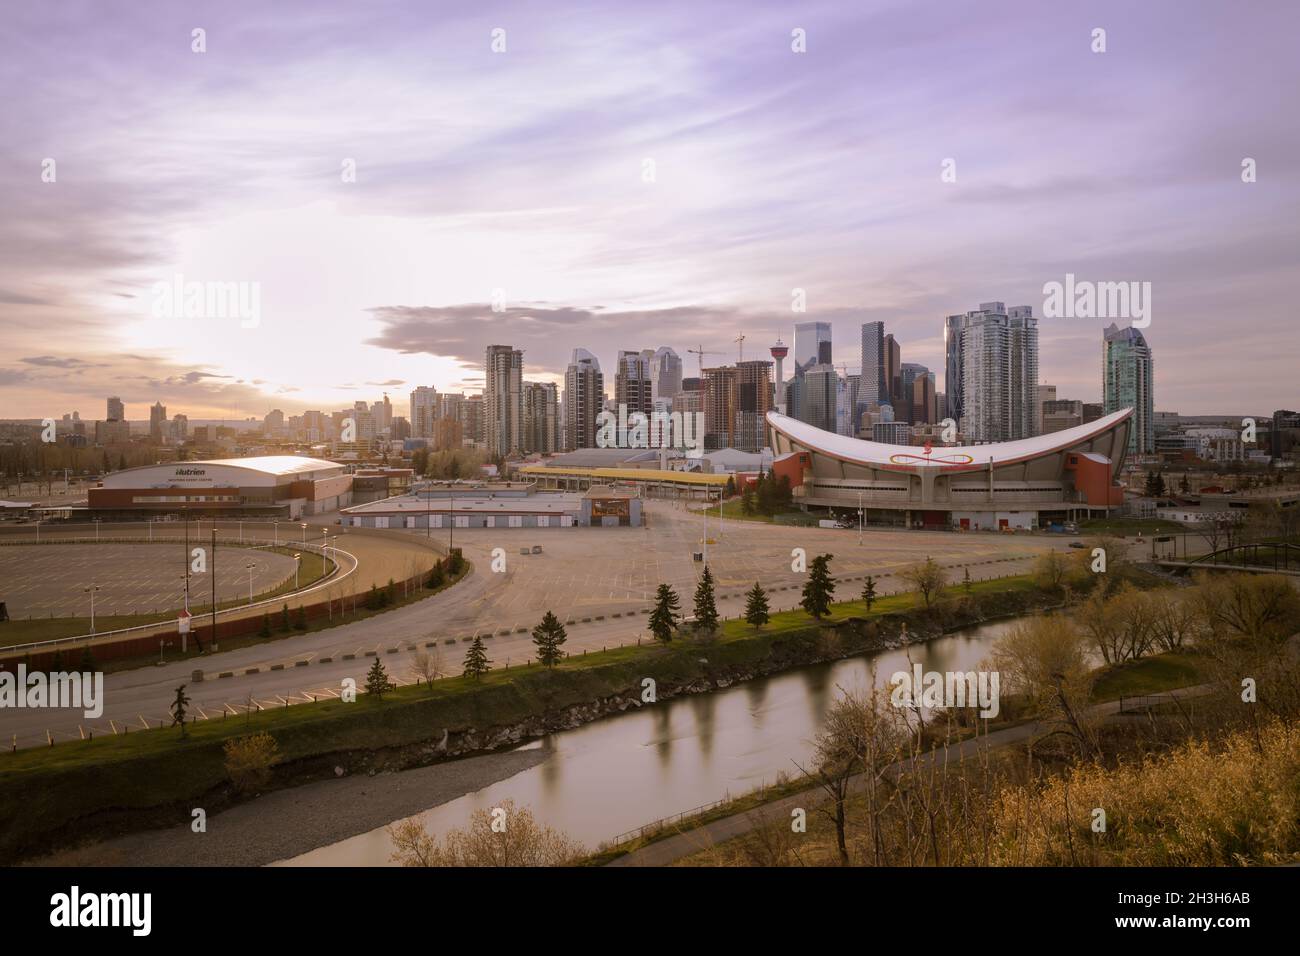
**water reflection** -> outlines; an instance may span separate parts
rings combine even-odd
[[[882,686],[895,671],[910,669],[909,656],[926,670],[952,671],[976,669],[994,641],[1013,622],[999,622],[904,649],[795,670],[711,694],[678,698],[550,736],[544,742],[550,753],[544,762],[511,778],[428,811],[425,821],[435,833],[464,825],[474,809],[494,807],[507,797],[531,808],[537,818],[591,847],[635,827],[773,782],[778,773],[797,774],[796,763],[807,764],[813,739],[839,689],[866,689],[873,677]],[[289,865],[385,865],[392,849],[382,827],[286,861]]]

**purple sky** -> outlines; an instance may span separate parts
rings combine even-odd
[[[1157,409],[1255,414],[1300,405],[1300,343],[1293,303],[1300,246],[1295,39],[1300,18],[1296,3],[1123,2],[744,3],[161,3],[99,2],[9,5],[0,30],[0,417],[104,417],[104,395],[120,394],[135,419],[155,400],[199,418],[341,408],[387,389],[399,405],[413,385],[473,386],[486,343],[524,347],[527,378],[559,375],[573,346],[590,348],[612,372],[616,350],[674,346],[693,375],[699,343],[733,361],[739,331],[751,358],[801,320],[833,322],[837,360],[856,370],[858,325],[880,318],[901,342],[903,357],[941,372],[942,317],[994,299],[1042,308],[1045,281],[1151,281]],[[1042,319],[1040,382],[1057,385],[1062,398],[1099,399],[1102,319]],[[262,316],[255,329],[228,318],[154,318],[153,286],[180,274],[187,280],[259,282]],[[791,289],[806,290],[808,312],[791,314]],[[1258,183],[1241,182],[1244,157],[1258,161]],[[207,53],[191,52],[193,28],[206,29]],[[791,52],[793,29],[806,30],[807,53]],[[490,50],[495,27],[506,29],[506,53]],[[1091,52],[1095,27],[1106,29],[1106,53]],[[356,160],[357,182],[342,182],[343,160]],[[946,158],[956,160],[957,182],[940,181]],[[56,160],[56,182],[41,182],[44,159]],[[506,311],[490,311],[494,289],[505,293]]]

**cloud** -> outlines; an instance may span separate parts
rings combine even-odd
[[[382,306],[370,310],[381,324],[379,333],[366,341],[370,345],[406,354],[426,354],[452,358],[468,366],[482,366],[487,345],[507,344],[525,351],[525,374],[541,372],[559,375],[565,371],[574,348],[583,346],[597,355],[611,374],[619,350],[639,350],[677,342],[676,350],[685,360],[682,344],[703,346],[718,358],[706,357],[706,365],[724,360],[736,352],[734,337],[745,328],[776,327],[789,319],[770,314],[716,306],[680,306],[660,309],[616,310],[560,305],[511,306],[497,313],[487,302],[439,307]],[[748,357],[765,356],[764,343],[753,343]]]
[[[96,367],[94,364],[85,362],[79,359],[70,357],[60,357],[48,355],[23,357],[20,361],[30,365],[42,367],[68,369],[80,369]]]

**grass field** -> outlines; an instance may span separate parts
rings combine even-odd
[[[1144,535],[1188,532],[1188,528],[1181,524],[1163,519],[1144,518],[1140,519],[1109,518],[1085,520],[1079,523],[1080,534],[1107,534],[1125,536],[1134,536],[1140,532]]]
[[[1101,668],[1091,696],[1095,702],[1111,701],[1121,697],[1148,695],[1202,683],[1204,679],[1199,656],[1189,651],[1164,653]]]

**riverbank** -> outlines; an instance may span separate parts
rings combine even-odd
[[[656,700],[710,691],[802,665],[835,660],[934,637],[953,626],[1038,609],[1056,600],[1024,577],[954,588],[942,608],[917,607],[912,596],[883,598],[868,613],[859,601],[837,605],[831,617],[817,625],[799,611],[780,614],[762,631],[730,621],[720,639],[626,648],[574,657],[555,668],[526,667],[488,673],[481,681],[453,678],[351,703],[336,700],[269,711],[238,720],[198,722],[183,741],[176,730],[154,731],[5,756],[0,786],[0,859],[16,860],[92,837],[166,826],[187,818],[190,806],[206,806],[211,813],[240,801],[227,780],[222,751],[226,739],[266,731],[275,737],[280,755],[272,787],[289,788],[327,777],[339,765],[349,774],[412,768],[513,745],[641,705],[646,677],[655,682]]]
[[[535,747],[444,762],[395,774],[364,774],[324,780],[286,790],[276,791],[207,817],[205,833],[194,833],[188,820],[170,828],[130,834],[61,851],[32,861],[33,866],[261,866],[287,859],[455,799],[512,776],[547,759],[544,748]]]

